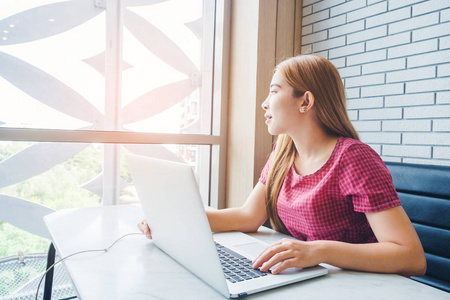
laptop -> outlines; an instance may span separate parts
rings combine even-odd
[[[144,214],[151,229],[153,240],[156,246],[214,289],[227,298],[237,298],[270,289],[320,276],[327,274],[328,270],[321,266],[302,269],[298,268],[290,268],[276,275],[260,272],[251,268],[251,261],[268,246],[262,241],[240,232],[212,233],[207,218],[194,173],[189,165],[131,154],[127,154],[126,158]],[[244,266],[234,265],[233,256],[237,256]],[[250,270],[244,270],[245,265],[250,266]]]

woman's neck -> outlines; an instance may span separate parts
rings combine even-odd
[[[338,137],[331,135],[327,133],[321,128],[317,128],[311,129],[305,128],[304,130],[300,130],[294,134],[288,134],[293,140],[298,153],[302,155],[305,158],[313,158],[323,152],[329,152],[325,150],[331,147],[333,149],[337,141]]]
[[[297,151],[297,155],[294,162],[295,168],[298,174],[303,175],[311,174],[320,169],[329,159],[333,151],[338,140],[339,137],[331,136],[322,131],[306,131],[296,136],[291,136],[294,142]]]

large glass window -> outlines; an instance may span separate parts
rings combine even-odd
[[[2,91],[0,117],[4,127],[62,129],[103,130],[117,130],[147,132],[210,134],[211,128],[213,46],[214,38],[214,13],[214,2],[198,0],[145,1],[93,0],[59,1],[36,1],[9,1],[1,3],[0,20],[0,86]]]
[[[74,207],[132,203],[138,201],[123,157],[128,152],[188,163],[194,168],[204,203],[217,206],[221,181],[220,158],[224,156],[224,139],[221,134],[224,123],[218,80],[221,81],[224,20],[224,1],[196,0],[81,0],[67,1],[45,0],[18,0],[0,2],[0,197],[13,197],[35,201],[55,209]]]

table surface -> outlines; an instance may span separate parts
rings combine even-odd
[[[74,283],[79,299],[86,300],[118,299],[122,300],[157,299],[226,299],[212,288],[185,269],[157,248],[152,241],[141,235],[129,235],[120,240],[106,252],[86,252],[67,258],[64,263]],[[246,299],[305,299],[398,299],[443,299],[450,300],[450,294],[398,275],[368,273],[343,270],[329,265],[322,265],[330,270],[328,275],[249,296]],[[120,237],[130,233],[139,233],[137,223],[143,219],[143,213],[139,205],[125,205],[61,210],[46,216],[44,219],[58,253],[63,258],[79,251],[105,249]],[[251,234],[255,237],[269,243],[279,240],[283,235],[263,227],[257,233]]]

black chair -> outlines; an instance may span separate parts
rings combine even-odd
[[[394,184],[404,208],[414,226],[423,245],[427,261],[427,271],[425,276],[411,278],[431,286],[450,292],[450,167],[388,162],[385,162],[392,175]]]

